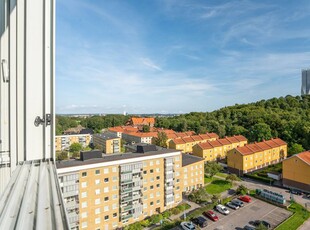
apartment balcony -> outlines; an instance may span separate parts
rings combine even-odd
[[[165,175],[173,174],[174,172],[174,170],[168,170],[170,171],[166,170],[165,171]]]
[[[140,185],[138,186],[134,186],[132,190],[135,191],[140,190],[144,187]]]
[[[174,178],[169,178],[165,180],[166,183],[173,182]]]
[[[132,173],[138,173],[142,172],[142,168],[136,168],[138,169],[134,169],[133,168]]]
[[[129,215],[121,216],[122,221],[123,220],[126,220],[133,217],[133,214],[127,214]]]
[[[124,185],[122,184],[127,184],[132,183],[132,179],[129,179],[125,180],[121,180],[121,184]]]
[[[122,204],[124,202],[126,202],[130,201],[134,198],[131,196],[127,196],[129,197],[125,197],[121,199]]]
[[[175,188],[171,185],[172,186],[165,186],[165,190],[167,191],[172,190]]]
[[[126,212],[133,209],[133,206],[131,205],[127,205],[129,206],[126,206],[122,208],[122,212]]]
[[[132,192],[132,187],[128,187],[128,188],[121,189],[121,194],[125,194],[131,192]]]
[[[142,180],[142,177],[133,177],[132,180],[132,182],[137,182]]]
[[[70,192],[65,192],[63,193],[63,197],[68,197],[75,196],[79,194],[79,191],[68,191]]]

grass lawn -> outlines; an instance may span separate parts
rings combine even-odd
[[[226,179],[226,178],[228,174],[226,173],[222,173],[220,172],[216,174],[216,176],[221,177],[225,179]]]
[[[210,177],[205,176],[204,179],[204,183],[207,184],[213,181],[215,179]]]
[[[310,216],[310,212],[303,208],[303,206],[299,204],[295,203],[294,203],[287,209],[295,213],[291,217],[276,228],[276,230],[294,230],[298,229],[298,227],[302,225],[304,221],[306,221]]]
[[[231,188],[232,186],[233,185],[229,182],[224,180],[215,179],[217,180],[213,180],[210,184],[206,186],[206,192],[213,195],[214,194],[218,194]]]

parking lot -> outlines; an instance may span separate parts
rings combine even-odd
[[[260,220],[264,220],[270,223],[272,228],[274,228],[290,216],[292,213],[284,209],[262,201],[254,198],[252,198],[252,203],[245,203],[244,207],[237,210],[235,210],[228,208],[230,214],[226,216],[215,211],[216,215],[219,217],[219,221],[215,222],[207,218],[208,226],[202,229],[213,230],[241,230],[246,225],[250,225],[251,221]]]

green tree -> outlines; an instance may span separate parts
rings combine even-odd
[[[78,152],[82,150],[83,148],[81,144],[79,143],[74,143],[70,145],[69,150],[71,152]]]
[[[272,138],[271,129],[269,125],[264,123],[259,123],[250,128],[249,133],[249,139],[252,141],[257,141],[268,140]]]
[[[292,146],[288,149],[288,153],[290,156],[295,154],[303,152],[304,150],[303,146],[299,144],[296,143],[292,144]]]
[[[237,189],[236,188],[236,193],[239,194],[244,194],[242,195],[247,194],[248,190],[248,188],[247,187],[243,185],[239,185]]]
[[[207,162],[205,165],[205,173],[209,175],[211,176],[209,177],[212,177],[217,173],[223,170],[223,167],[217,163],[215,162]]]
[[[160,146],[164,148],[167,148],[167,142],[168,138],[166,133],[164,132],[158,132],[157,137],[155,137],[155,145]]]
[[[213,203],[217,203],[220,198],[220,195],[218,194],[214,194],[213,196],[212,194],[211,200]]]
[[[143,230],[143,227],[140,222],[135,222],[137,223],[134,223],[130,225],[125,227],[125,230]]]
[[[205,189],[206,188],[200,188],[199,190],[195,191],[194,191],[187,197],[192,201],[197,203],[201,203],[206,201],[210,198],[208,194]]]
[[[150,132],[150,126],[146,125],[143,125],[142,130],[142,132],[146,132],[144,133],[149,132]]]
[[[227,174],[226,181],[235,182],[233,181],[238,181],[239,179],[236,174],[229,174],[228,176]]]
[[[160,222],[163,218],[164,217],[160,214],[154,214],[156,215],[153,215],[149,218],[151,219],[149,219],[152,224],[156,224]]]

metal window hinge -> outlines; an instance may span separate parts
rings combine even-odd
[[[46,126],[51,125],[52,120],[51,116],[52,118],[51,114],[47,114],[46,113],[45,118],[40,118],[42,117],[38,116],[35,118],[34,124],[37,128],[39,125],[43,125],[45,124]]]
[[[9,82],[9,70],[8,66],[7,61],[6,59],[2,59],[1,62],[2,75],[3,81],[4,82],[6,83]]]

